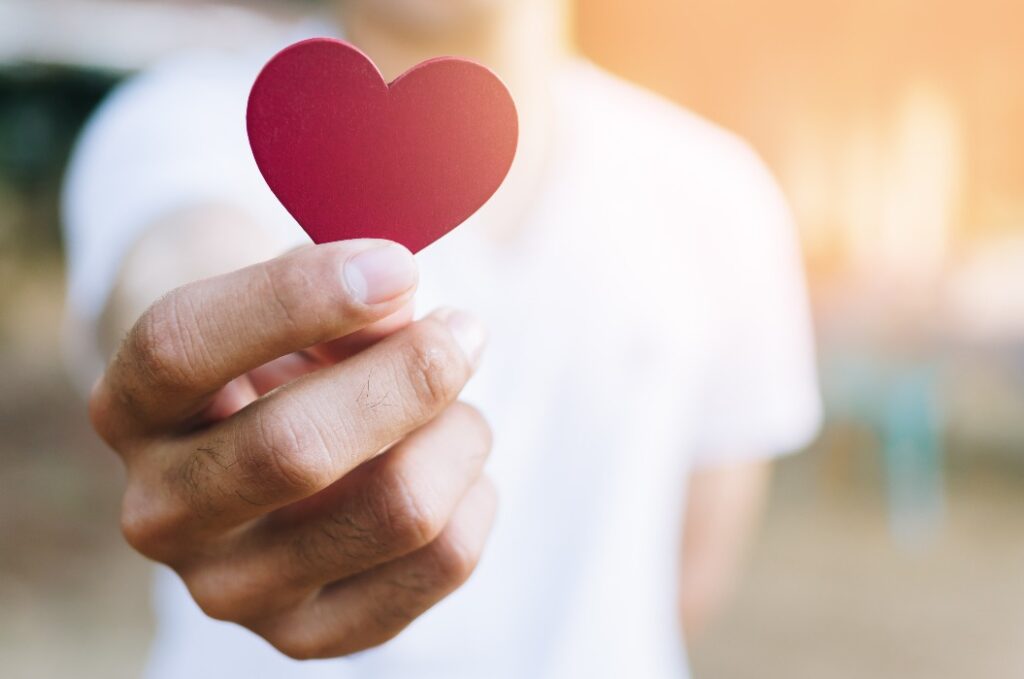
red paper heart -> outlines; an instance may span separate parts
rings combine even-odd
[[[473,214],[497,189],[508,172],[517,146],[518,126],[515,105],[501,80],[485,67],[459,58],[437,58],[417,65],[388,85],[372,62],[360,50],[340,40],[317,38],[293,44],[273,57],[255,80],[248,102],[247,128],[256,163],[273,192],[315,242],[367,237],[392,239],[416,252],[443,236]]]

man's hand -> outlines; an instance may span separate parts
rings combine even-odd
[[[128,477],[122,516],[123,534],[136,550],[177,570],[200,607],[210,616],[243,624],[293,658],[339,656],[382,643],[463,582],[476,564],[496,508],[493,487],[480,473],[490,446],[489,428],[474,408],[454,401],[474,368],[485,337],[477,321],[462,312],[442,311],[408,324],[416,278],[414,259],[401,247],[380,241],[351,241],[301,249],[281,258],[178,288],[151,306],[135,324],[92,395],[90,406],[94,427],[125,461]]]

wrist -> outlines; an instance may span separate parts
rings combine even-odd
[[[244,211],[224,206],[206,205],[173,213],[147,227],[125,255],[123,259],[98,325],[100,348],[109,356],[124,335],[146,308],[169,291],[190,282],[228,272],[278,255],[284,250],[284,245]]]

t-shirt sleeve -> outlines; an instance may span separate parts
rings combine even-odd
[[[265,185],[252,157],[245,131],[245,108],[248,91],[261,63],[216,53],[196,53],[174,57],[118,86],[87,123],[73,151],[65,179],[62,208],[68,268],[68,357],[76,377],[87,381],[97,372],[96,323],[116,278],[123,257],[146,227],[174,212],[203,204],[230,205],[244,210],[282,239],[282,245],[301,241],[301,231]]]
[[[784,197],[763,162],[744,144],[730,139],[731,152],[722,166],[708,172],[713,185],[707,193],[716,219],[705,229],[708,307],[712,322],[705,378],[699,396],[699,423],[694,452],[698,466],[786,454],[808,445],[820,427],[821,409],[816,370],[812,326],[796,230]]]

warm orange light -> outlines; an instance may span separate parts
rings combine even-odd
[[[765,156],[783,184],[796,211],[812,270],[818,276],[837,271],[888,271],[898,278],[921,282],[937,278],[956,256],[1012,234],[1024,235],[1024,4],[999,0],[937,3],[925,0],[860,3],[813,0],[776,0],[767,4],[734,0],[581,0],[577,22],[582,48],[599,62],[673,98],[743,134]]]

